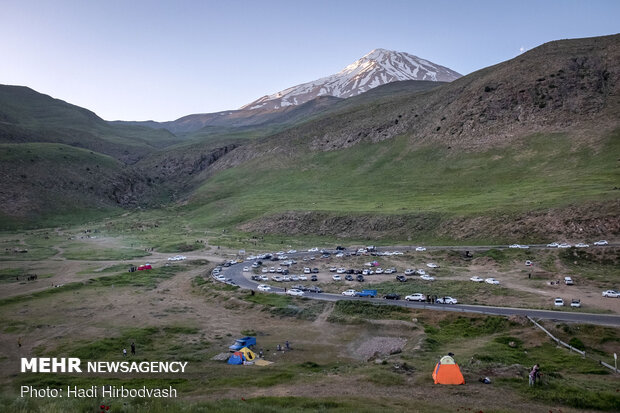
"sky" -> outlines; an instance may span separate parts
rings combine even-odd
[[[510,59],[525,51],[552,40],[606,35],[620,32],[620,0],[502,0],[434,1],[403,0],[327,0],[238,0],[123,0],[0,0],[0,84],[22,85],[93,111],[106,120],[173,120],[192,113],[208,113],[238,108],[264,95],[271,94],[292,86],[336,73],[376,47],[410,53],[465,74]]]

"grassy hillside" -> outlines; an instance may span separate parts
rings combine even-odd
[[[37,92],[29,88],[17,86],[0,85],[0,142],[5,143],[38,142],[54,142],[89,149],[112,156],[130,163],[134,162],[148,153],[179,141],[177,137],[165,130],[154,130],[145,126],[117,125],[104,121],[93,112]]]
[[[435,237],[441,229],[441,222],[459,217],[511,216],[593,202],[612,202],[618,199],[617,155],[620,151],[620,130],[595,145],[586,144],[564,134],[544,134],[528,136],[517,146],[492,148],[478,152],[463,152],[444,146],[409,147],[407,136],[375,144],[360,144],[346,150],[301,154],[290,157],[266,156],[255,159],[245,165],[220,172],[205,183],[191,198],[190,205],[196,217],[202,217],[209,225],[236,226],[261,217],[268,217],[240,227],[253,232],[275,232],[286,233],[323,231],[336,235],[375,233],[369,224],[369,216],[406,217],[393,229],[388,221],[383,223],[386,236],[406,237],[408,231],[417,232],[416,236]],[[348,226],[324,227],[330,218],[351,215]],[[302,214],[281,214],[288,211],[312,211],[324,214],[313,220]],[[570,219],[590,218],[590,214]],[[354,220],[356,215],[361,217],[358,223]]]

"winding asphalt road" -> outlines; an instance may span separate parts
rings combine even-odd
[[[353,297],[346,297],[338,294],[324,293],[313,293],[305,292],[304,297],[317,300],[332,301],[345,300],[370,302],[377,304],[388,304],[411,308],[433,310],[508,316],[514,315],[527,316],[537,319],[543,319],[566,322],[573,322],[620,327],[620,315],[597,314],[571,311],[556,311],[533,309],[460,304],[452,305],[422,303],[399,300],[386,300],[379,298]],[[243,271],[243,266],[249,264],[236,264],[223,268],[222,273],[226,278],[230,278],[241,288],[253,290],[257,290],[258,283],[246,277]],[[430,250],[445,249],[478,251],[493,248],[507,248],[508,246],[474,246],[470,247],[426,247]],[[397,247],[382,247],[377,249],[381,251],[399,250],[404,251],[413,251],[416,247],[395,246]],[[271,286],[271,293],[284,294],[284,288]],[[312,254],[304,252],[286,255],[297,257]],[[531,248],[547,248],[546,245],[530,245]],[[615,243],[608,246],[617,246]]]

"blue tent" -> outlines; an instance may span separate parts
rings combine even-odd
[[[228,360],[228,364],[238,365],[242,365],[245,360],[245,356],[242,352],[236,351],[238,352],[235,352],[230,356]]]

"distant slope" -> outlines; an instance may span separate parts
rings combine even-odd
[[[41,142],[56,142],[87,149],[110,155],[125,162],[133,163],[146,154],[155,150],[175,143],[179,141],[172,133],[164,130],[155,130],[142,126],[121,126],[108,123],[90,111],[37,92],[27,87],[0,85],[0,143]]]

